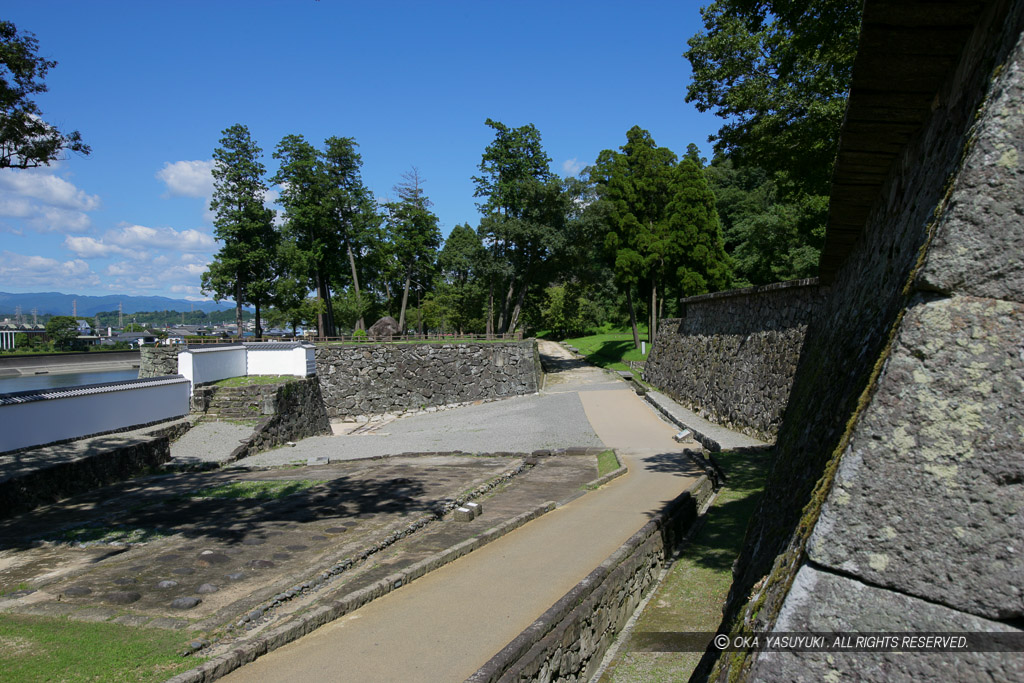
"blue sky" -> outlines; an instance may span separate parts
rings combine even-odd
[[[7,4],[0,16],[39,38],[41,55],[59,62],[46,79],[50,91],[36,98],[46,120],[66,130],[78,129],[94,152],[37,171],[0,170],[0,292],[54,291],[91,295],[116,294],[201,299],[200,278],[216,249],[209,209],[211,154],[226,127],[244,123],[262,148],[269,173],[276,171],[272,150],[284,135],[299,133],[318,146],[330,135],[355,137],[363,157],[363,181],[377,196],[384,197],[412,166],[418,168],[445,235],[458,223],[479,223],[471,178],[493,133],[483,122],[489,117],[511,126],[536,124],[555,172],[565,177],[593,162],[601,149],[619,147],[633,124],[649,129],[657,143],[680,153],[693,141],[710,157],[708,138],[722,122],[684,102],[690,70],[682,55],[688,38],[700,29],[699,2],[452,1],[408,2],[177,0],[173,3],[35,0]]]

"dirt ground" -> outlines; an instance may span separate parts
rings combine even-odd
[[[362,584],[464,540],[547,501],[560,501],[581,493],[583,485],[597,477],[596,457],[592,454],[556,456],[439,454],[397,456],[316,466],[257,469],[229,468],[211,472],[149,476],[93,491],[0,523],[0,612],[67,616],[73,619],[116,622],[150,628],[185,628],[216,639],[239,627],[252,630],[313,603],[319,595]],[[455,521],[444,509],[474,493],[485,513],[470,522]],[[239,493],[264,497],[234,498],[220,496]]]

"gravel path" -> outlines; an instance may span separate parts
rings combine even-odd
[[[186,463],[211,462],[224,462],[243,439],[253,433],[253,427],[229,422],[204,422],[194,426],[179,439],[171,444],[171,454],[174,461]]]
[[[257,467],[278,466],[296,463],[306,464],[312,457],[346,460],[411,452],[462,450],[466,452],[529,452],[540,449],[602,446],[586,416],[578,392],[602,389],[626,389],[626,385],[614,376],[573,357],[557,344],[542,342],[541,351],[548,372],[544,392],[448,410],[400,418],[381,425],[368,433],[307,438],[290,447],[282,447],[246,458],[238,464]],[[251,433],[251,427],[223,422],[199,424],[172,446],[172,456],[180,462],[223,462],[243,437]]]
[[[298,462],[305,463],[311,457],[326,457],[332,460],[344,460],[407,452],[460,450],[468,452],[529,452],[534,450],[578,446],[600,446],[601,442],[591,428],[577,394],[566,393],[555,395],[535,394],[432,413],[401,418],[383,425],[376,432],[367,434],[315,437],[302,440],[294,447],[285,447],[248,457],[242,463],[252,466],[275,466]]]

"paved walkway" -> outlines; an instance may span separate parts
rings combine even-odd
[[[558,346],[542,343],[542,354],[561,359],[561,371],[548,376],[547,392],[576,395],[600,442],[616,449],[630,471],[601,489],[583,496],[482,548],[266,656],[226,677],[228,681],[331,680],[387,681],[461,681],[468,677],[588,574],[649,520],[653,513],[696,482],[699,475],[671,438],[677,430],[656,416],[623,382],[608,381],[608,374],[573,361]]]

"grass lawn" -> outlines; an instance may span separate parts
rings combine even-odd
[[[599,367],[615,370],[630,370],[622,361],[646,361],[646,355],[634,347],[631,331],[627,330],[620,332],[616,331],[563,340],[563,343],[574,347],[587,357],[588,362]],[[645,340],[647,331],[641,331],[641,341]],[[647,349],[648,353],[650,349],[649,343]]]
[[[598,455],[598,477],[601,477],[620,468],[620,464],[613,450],[606,450]]]
[[[286,375],[249,375],[223,379],[213,383],[213,386],[222,387],[234,387],[256,385],[265,385],[278,384],[292,378],[292,376]]]
[[[234,482],[215,487],[203,489],[194,492],[191,497],[247,500],[262,499],[260,500],[280,499],[292,494],[300,492],[312,487],[326,482],[326,480],[313,480],[259,481],[254,480]]]
[[[657,638],[643,634],[716,631],[722,618],[722,609],[732,582],[732,565],[742,546],[747,525],[762,491],[770,458],[769,454],[745,454],[724,453],[714,456],[725,471],[728,479],[709,511],[705,524],[675,562],[636,622],[630,637],[601,678],[601,683],[687,681],[704,652],[652,652],[632,651]]]
[[[180,656],[192,636],[182,631],[137,628],[111,623],[93,623],[73,621],[62,617],[57,618],[0,614],[0,679],[7,681],[128,682],[162,681],[199,664],[202,658]]]

